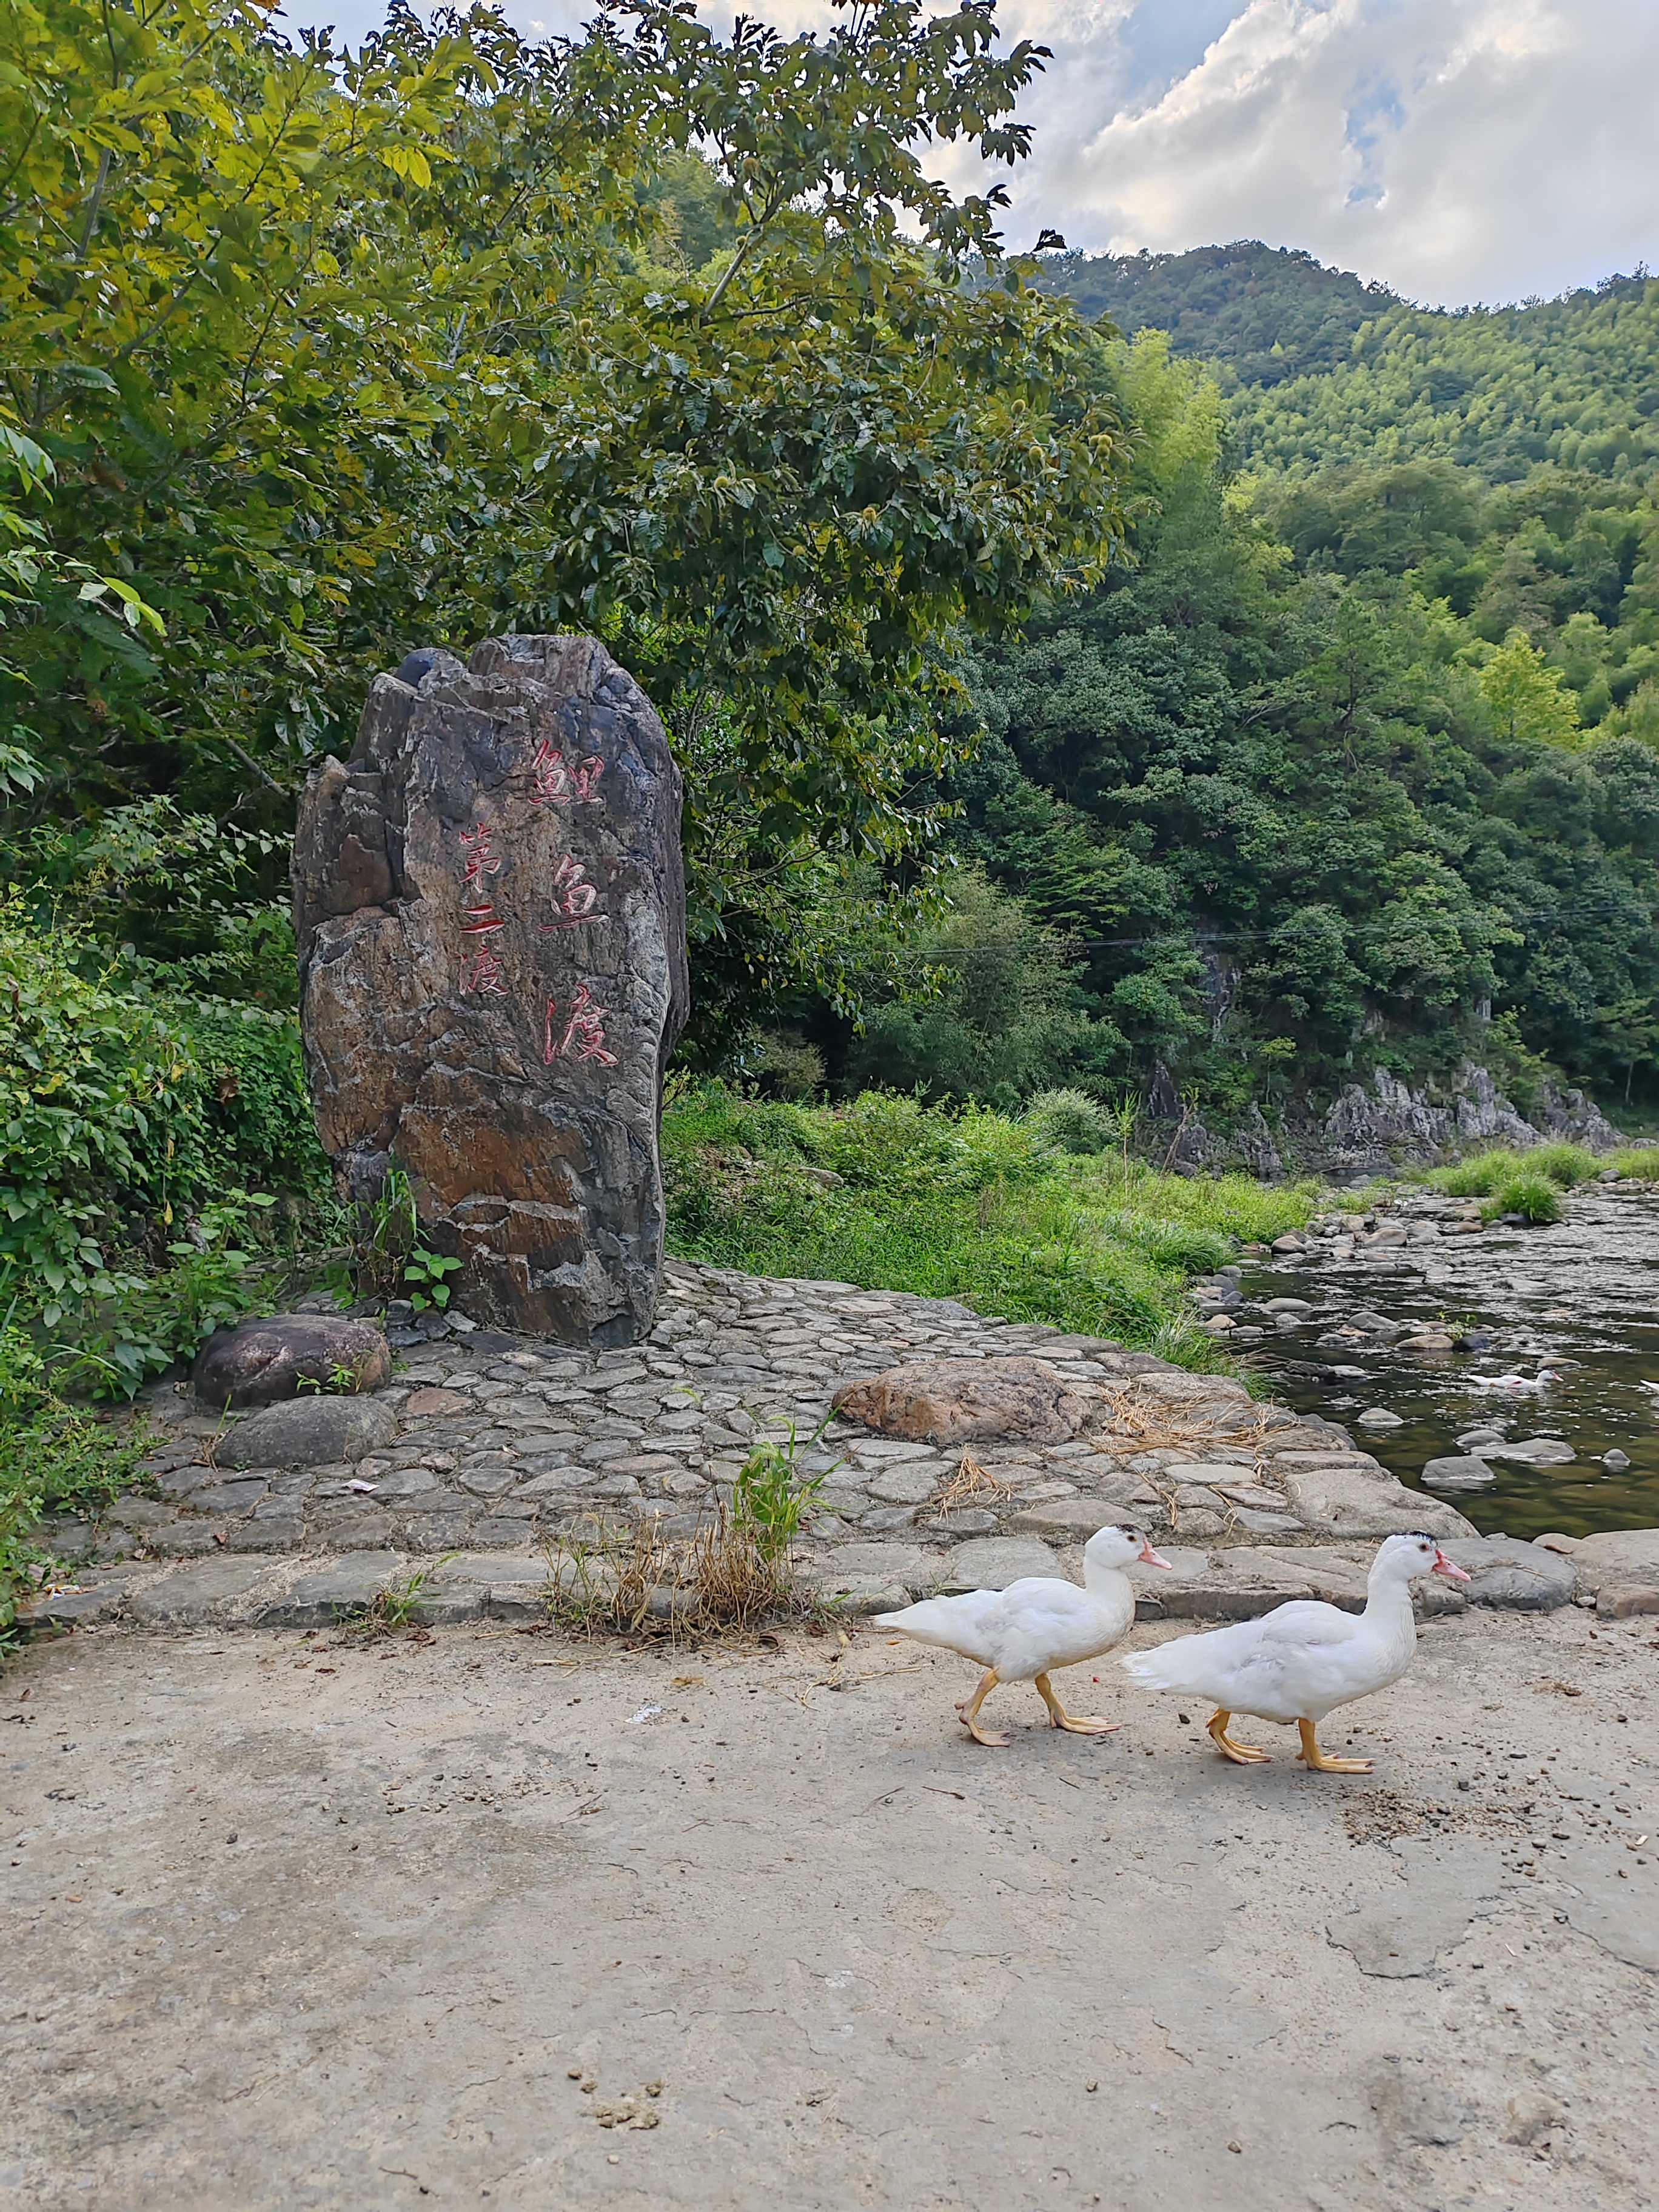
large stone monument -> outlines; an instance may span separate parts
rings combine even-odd
[[[301,807],[293,868],[304,1044],[319,1133],[347,1193],[373,1198],[394,1165],[408,1173],[430,1246],[464,1260],[456,1301],[471,1317],[603,1348],[631,1344],[651,1328],[664,1243],[659,1131],[663,1066],[689,1012],[679,778],[660,721],[639,687],[592,638],[529,635],[487,639],[465,664],[445,651],[421,651],[374,681],[349,760],[328,759],[311,775]]]

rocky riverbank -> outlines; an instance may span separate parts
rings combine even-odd
[[[124,1500],[100,1536],[66,1525],[48,1532],[61,1556],[94,1547],[76,1587],[43,1595],[30,1615],[41,1626],[126,1620],[159,1626],[325,1626],[410,1568],[434,1567],[422,1599],[428,1620],[529,1619],[544,1613],[550,1544],[599,1517],[620,1528],[647,1515],[669,1536],[690,1535],[731,1488],[756,1442],[819,1437],[800,1463],[826,1483],[792,1560],[803,1594],[853,1613],[1037,1572],[1079,1575],[1081,1543],[1108,1519],[1132,1520],[1152,1531],[1175,1571],[1145,1574],[1142,1617],[1237,1618],[1303,1595],[1363,1604],[1364,1567],[1379,1538],[1398,1528],[1427,1528],[1475,1575],[1467,1592],[1435,1585],[1423,1602],[1441,1610],[1482,1605],[1541,1609],[1659,1590],[1659,1540],[1642,1532],[1547,1546],[1480,1536],[1455,1505],[1406,1489],[1344,1426],[1253,1400],[1234,1379],[1187,1372],[1106,1340],[979,1316],[956,1304],[819,1282],[771,1280],[672,1262],[653,1335],[636,1350],[595,1354],[431,1316],[393,1328],[394,1379],[359,1396],[301,1395],[239,1416],[222,1416],[173,1387],[152,1392],[146,1408],[166,1437],[151,1462],[157,1495]],[[1066,1440],[976,1442],[965,1482],[961,1452],[879,1433],[830,1411],[836,1392],[889,1369],[943,1357],[985,1362],[1036,1354],[1063,1378],[1083,1410]]]
[[[1467,1060],[1447,1085],[1414,1090],[1384,1067],[1374,1068],[1370,1084],[1349,1084],[1322,1113],[1293,1101],[1274,1129],[1254,1103],[1231,1129],[1212,1131],[1192,1115],[1182,1115],[1175,1086],[1166,1073],[1152,1091],[1152,1124],[1169,1134],[1166,1164],[1183,1173],[1199,1174],[1235,1167],[1267,1178],[1310,1171],[1340,1177],[1432,1165],[1470,1150],[1497,1144],[1524,1150],[1550,1141],[1570,1141],[1601,1153],[1621,1144],[1620,1133],[1582,1091],[1546,1082],[1526,1116],[1498,1089],[1489,1070]]]

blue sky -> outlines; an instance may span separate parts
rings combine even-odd
[[[1014,178],[1010,240],[1019,244],[1049,225],[1086,250],[1166,251],[1247,237],[1301,248],[1434,305],[1546,296],[1659,256],[1659,139],[1653,88],[1659,81],[1659,0],[1002,0],[1008,31],[1046,42],[1056,57],[1023,110],[1036,132],[1035,155]],[[506,11],[526,32],[567,33],[587,10],[566,0],[510,0]],[[314,9],[289,0],[290,20],[331,21],[354,40],[379,17],[367,0]],[[829,19],[823,0],[749,0],[752,12],[791,30]],[[974,181],[945,153],[938,167],[963,186]]]

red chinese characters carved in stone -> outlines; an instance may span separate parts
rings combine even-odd
[[[598,786],[605,765],[601,757],[592,756],[578,763],[568,763],[562,752],[544,738],[531,766],[533,779],[532,800],[537,803],[596,804],[599,800]]]
[[[463,967],[461,988],[464,992],[507,996],[501,963],[486,936]]]
[[[617,1066],[617,1056],[606,1048],[604,1023],[611,1010],[596,1005],[587,984],[579,984],[561,1025],[558,1001],[550,995],[547,1001],[544,1059],[546,1065],[567,1057],[578,1063],[592,1062],[606,1066]]]
[[[462,933],[476,940],[463,967],[460,987],[464,992],[507,995],[501,962],[491,944],[492,935],[507,926],[495,911],[487,878],[499,872],[504,862],[491,850],[492,829],[481,822],[475,830],[459,834],[464,859]]]
[[[540,926],[544,932],[570,927],[591,919],[605,920],[592,913],[599,899],[598,887],[586,878],[585,864],[567,852],[559,861],[553,880],[554,921]]]

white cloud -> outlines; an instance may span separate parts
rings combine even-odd
[[[1659,70],[1659,10],[1648,0],[1253,0],[1172,80],[1103,112],[1073,79],[1066,9],[1024,0],[1023,29],[1048,14],[1057,59],[1029,105],[1038,149],[1017,192],[1020,235],[1042,222],[1092,250],[1171,250],[1255,235],[1382,278],[1415,298],[1453,303],[1548,294],[1659,255],[1659,137],[1653,127],[1652,87]]]
[[[1010,243],[1024,244],[1049,225],[1090,251],[1174,250],[1249,237],[1300,248],[1434,304],[1547,295],[1659,256],[1659,138],[1652,106],[1659,70],[1659,6],[1652,0],[1002,0],[1006,33],[1048,43],[1055,55],[1021,110],[1036,131],[1033,159],[1011,177]],[[567,32],[595,10],[597,0],[507,0],[507,13],[531,33]],[[831,19],[823,0],[746,0],[754,13],[789,33]],[[338,0],[332,9],[287,0],[290,20],[333,19],[356,36],[381,14],[376,0]],[[958,152],[941,148],[935,166],[964,190],[981,181]],[[726,29],[737,0],[705,0],[706,17]]]

